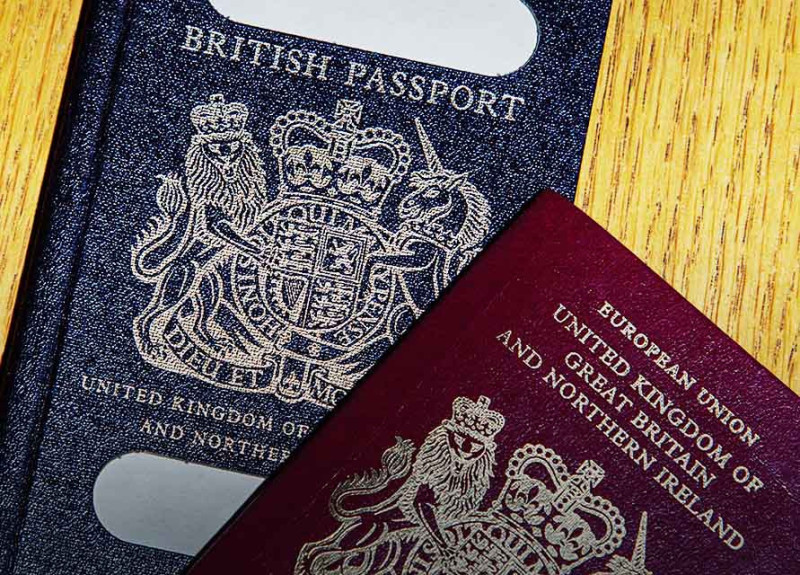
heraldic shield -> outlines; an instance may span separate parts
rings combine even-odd
[[[452,415],[429,433],[418,450],[411,441],[397,437],[396,444],[383,453],[380,468],[352,475],[337,486],[331,496],[329,510],[340,525],[327,538],[303,545],[296,560],[294,575],[565,575],[570,573],[590,575],[654,575],[645,565],[647,514],[643,512],[631,559],[613,553],[623,545],[626,535],[625,519],[615,505],[595,492],[605,478],[605,470],[593,460],[584,461],[573,473],[558,453],[541,444],[525,444],[514,451],[507,464],[504,483],[498,492],[494,490],[496,438],[506,423],[500,412],[489,409],[490,399],[457,397],[453,403]],[[492,501],[486,501],[490,492],[498,493]]]
[[[330,409],[484,245],[492,223],[489,203],[463,173],[445,168],[420,120],[414,123],[418,144],[412,147],[401,134],[379,127],[362,128],[362,103],[340,99],[332,120],[302,109],[276,117],[268,133],[275,169],[271,177],[247,124],[249,111],[244,103],[227,103],[219,93],[191,110],[190,119],[196,131],[190,141],[183,173],[163,175],[156,196],[158,211],[134,242],[131,263],[134,276],[154,287],[149,302],[134,321],[133,334],[142,357],[153,365],[229,389],[274,395],[287,402],[307,401]],[[421,151],[421,165],[413,170],[414,149]]]

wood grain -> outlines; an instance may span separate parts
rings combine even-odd
[[[800,189],[800,53],[798,49],[798,2],[794,0],[615,0],[576,202],[781,379],[800,393]]]
[[[0,0],[0,37],[6,40],[0,44],[0,175],[2,183],[0,190],[0,351],[4,349],[42,182],[51,142],[81,5],[80,0]]]
[[[644,260],[780,378],[800,392],[800,200],[800,53],[798,49],[798,0],[615,0],[576,202]],[[0,348],[4,345],[52,131],[81,0],[1,0],[0,35],[11,40],[0,47],[0,80],[5,89],[0,104],[0,154],[3,182],[0,199]]]

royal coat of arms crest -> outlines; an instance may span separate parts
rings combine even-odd
[[[625,520],[615,505],[593,492],[606,477],[603,468],[592,460],[584,461],[573,474],[559,454],[542,445],[527,444],[515,450],[507,464],[504,485],[492,502],[485,503],[495,472],[495,439],[506,424],[503,415],[490,409],[490,399],[481,396],[476,402],[461,396],[453,402],[452,416],[431,431],[417,451],[412,442],[398,437],[395,445],[384,451],[379,469],[349,477],[333,490],[328,508],[340,526],[326,538],[303,546],[296,561],[294,575],[563,575],[580,572],[598,575],[653,575],[644,564],[647,514],[643,512],[631,560],[618,554],[604,560],[621,546],[626,536]],[[601,560],[606,561],[604,572],[582,570]]]
[[[272,394],[288,402],[307,401],[330,409],[402,332],[433,301],[485,243],[492,222],[487,200],[468,179],[468,173],[446,169],[420,120],[413,126],[419,143],[412,147],[400,133],[377,127],[361,128],[363,109],[359,101],[339,100],[332,121],[310,111],[293,110],[273,120],[268,143],[277,167],[275,179],[267,173],[259,148],[247,126],[249,111],[244,103],[227,103],[219,93],[191,110],[190,119],[196,132],[190,140],[183,172],[163,175],[156,196],[158,211],[134,242],[131,264],[134,276],[154,287],[150,301],[133,322],[134,337],[142,358],[160,368],[188,375],[221,387],[254,393]],[[413,169],[413,149],[420,151],[425,164]]]

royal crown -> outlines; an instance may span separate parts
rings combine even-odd
[[[248,116],[248,109],[243,103],[226,103],[223,94],[214,94],[209,97],[209,103],[196,106],[191,112],[190,118],[199,135],[211,139],[233,137],[239,136],[244,129]]]
[[[604,469],[592,460],[583,462],[575,474],[571,473],[559,455],[545,446],[528,444],[516,450],[509,462],[506,472],[506,483],[492,506],[493,515],[511,523],[513,531],[521,534],[529,543],[537,562],[538,569],[532,569],[530,573],[571,573],[578,566],[591,559],[605,557],[619,548],[626,534],[625,522],[618,509],[606,499],[592,493],[605,477]]]
[[[282,194],[295,194],[337,201],[364,209],[371,216],[376,217],[386,196],[408,171],[410,160],[409,147],[401,135],[383,128],[360,128],[363,107],[360,102],[349,100],[338,100],[333,122],[314,113],[302,110],[291,111],[275,120],[270,133],[270,142],[274,155],[278,160]]]
[[[498,412],[489,409],[490,399],[481,395],[476,402],[464,397],[459,397],[454,401],[451,422],[460,430],[484,440],[493,440],[494,436],[501,431],[505,424],[505,418]]]

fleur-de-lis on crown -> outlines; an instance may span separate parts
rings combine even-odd
[[[490,399],[481,395],[476,402],[464,397],[459,397],[453,402],[452,418],[444,423],[452,426],[461,432],[483,441],[490,442],[501,431],[505,424],[505,419],[499,412],[489,409]]]
[[[510,459],[506,473],[507,480],[500,494],[493,504],[493,510],[513,519],[520,528],[538,540],[544,550],[542,560],[558,572],[568,572],[588,560],[609,555],[619,547],[626,533],[624,519],[617,508],[607,500],[591,492],[605,478],[605,472],[601,466],[590,460],[583,462],[574,474],[569,472],[561,457],[552,450],[543,446],[530,444],[517,449]]]
[[[410,163],[410,149],[402,136],[390,130],[376,127],[360,128],[364,108],[360,102],[351,100],[338,100],[333,122],[314,113],[302,110],[291,111],[275,120],[270,133],[270,143],[274,156],[278,159],[282,193],[324,198],[343,202],[364,209],[370,216],[377,216],[386,196],[408,171]]]
[[[243,131],[249,114],[247,106],[239,102],[227,103],[223,94],[214,94],[209,97],[209,103],[199,105],[193,108],[190,114],[190,119],[198,133],[198,136],[208,139],[223,139],[227,137],[235,137]]]

